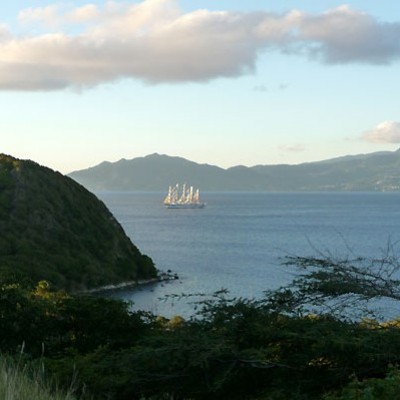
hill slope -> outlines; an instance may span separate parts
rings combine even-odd
[[[355,191],[359,190],[372,191],[387,191],[400,190],[400,151],[394,152],[378,152],[369,154],[343,157],[317,162],[294,165],[263,165],[252,167],[238,166],[226,169],[204,164],[198,164],[182,158],[155,154],[130,160],[124,159],[114,163],[106,162],[92,168],[73,172],[68,175],[92,191],[110,190],[161,190],[165,191],[168,185],[185,182],[209,191],[239,190],[246,191],[307,191],[328,190]]]
[[[0,155],[0,275],[3,279],[7,276],[14,275],[27,278],[35,282],[45,278],[56,288],[75,289],[90,288],[108,284],[154,276],[156,271],[150,258],[141,254],[128,238],[119,224],[101,201],[73,180],[31,161],[22,161],[6,155]]]
[[[203,165],[198,164],[179,157],[171,157],[164,155],[153,154],[148,156],[129,160],[123,159],[114,163],[104,162],[95,167],[72,173],[68,175],[85,186],[93,190],[130,190],[134,189],[147,190],[165,190],[166,186],[170,182],[190,181],[194,184],[202,187],[206,184],[210,187],[217,186],[218,182],[223,179],[225,172],[222,168],[203,164]]]

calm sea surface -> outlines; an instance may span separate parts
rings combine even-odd
[[[158,269],[163,270],[171,269],[179,275],[179,280],[134,290],[117,292],[116,296],[135,302],[133,308],[149,310],[167,316],[189,313],[191,306],[183,302],[164,301],[165,295],[187,293],[210,293],[223,288],[228,289],[233,296],[254,297],[262,296],[263,291],[284,285],[291,280],[291,272],[281,265],[284,257],[288,255],[309,256],[321,252],[341,256],[349,255],[379,257],[389,242],[396,243],[400,238],[400,193],[204,193],[202,197],[207,204],[207,208],[195,210],[168,210],[162,204],[164,193],[135,193],[103,192],[96,195],[108,206],[125,230],[127,234],[142,252],[152,257]]]

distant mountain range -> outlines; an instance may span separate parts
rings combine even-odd
[[[116,190],[121,191],[165,191],[169,185],[177,183],[188,183],[199,188],[204,191],[396,191],[400,190],[400,149],[393,152],[388,151],[342,157],[316,162],[305,163],[296,165],[258,165],[253,167],[237,166],[226,169],[206,164],[199,164],[180,157],[173,157],[165,155],[155,154],[129,160],[123,159],[114,163],[104,162],[94,167],[69,173],[69,176],[87,188],[92,191]]]

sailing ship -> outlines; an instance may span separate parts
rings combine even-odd
[[[191,209],[204,208],[206,204],[200,200],[200,194],[199,189],[194,189],[193,186],[188,186],[185,184],[182,185],[181,191],[178,183],[174,186],[169,186],[167,195],[164,200],[164,204],[167,208],[174,209]]]

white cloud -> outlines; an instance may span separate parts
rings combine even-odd
[[[21,11],[18,16],[18,20],[22,23],[27,24],[37,21],[42,22],[49,25],[53,25],[54,21],[59,19],[58,12],[59,7],[55,5],[50,5],[50,6],[34,8],[28,8]]]
[[[378,143],[400,143],[400,123],[392,121],[384,121],[371,130],[364,133],[362,137],[366,141]]]
[[[333,63],[361,62],[368,63],[387,63],[395,61],[400,55],[400,23],[380,23],[367,14],[343,6],[319,15],[309,15],[296,10],[282,15],[262,12],[242,13],[201,10],[185,13],[181,11],[177,0],[146,0],[140,3],[130,4],[109,1],[102,7],[90,4],[74,9],[67,9],[52,5],[41,8],[30,8],[20,12],[19,19],[24,25],[39,24],[47,29],[47,33],[34,36],[11,36],[0,33],[0,89],[41,90],[52,90],[70,87],[84,88],[123,78],[134,78],[150,83],[171,82],[206,81],[220,77],[234,77],[254,72],[259,54],[264,51],[277,50],[302,54]]]
[[[296,143],[298,144],[288,145],[283,145],[279,147],[279,150],[285,152],[293,152],[297,153],[300,152],[304,152],[306,149],[304,145],[300,143]]]
[[[272,86],[269,86],[265,84],[259,84],[253,87],[253,90],[257,92],[261,92],[278,91],[283,91],[287,89],[290,85],[287,83],[280,83],[280,84]]]
[[[253,87],[253,89],[254,91],[259,92],[267,92],[268,90],[268,86],[267,86],[263,84],[260,84]]]
[[[100,12],[95,4],[89,4],[84,6],[83,6],[74,10],[71,14],[70,12],[71,20],[74,21],[79,22],[83,22],[95,20],[100,16]]]
[[[44,7],[32,8],[28,8],[21,11],[18,16],[19,22],[26,25],[31,24],[38,24],[50,28],[55,29],[65,25],[88,22],[98,20],[101,14],[101,13],[97,6],[93,4],[87,4],[87,5],[70,10],[65,10],[59,5],[51,5]]]
[[[7,26],[3,24],[0,24],[0,43],[3,42],[10,40],[12,37],[12,36]]]

